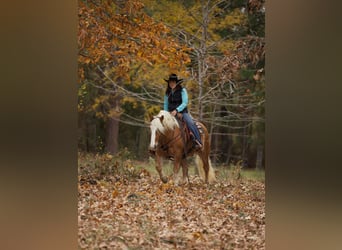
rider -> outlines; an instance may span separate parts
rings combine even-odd
[[[171,74],[168,80],[164,79],[167,83],[167,86],[164,98],[164,110],[169,111],[174,117],[179,113],[183,114],[183,118],[194,137],[192,137],[194,144],[195,151],[202,148],[201,137],[197,127],[188,112],[187,108],[188,100],[188,96],[187,92],[185,88],[181,86],[183,79],[178,79],[177,74]]]

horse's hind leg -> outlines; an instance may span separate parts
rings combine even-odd
[[[203,164],[203,168],[205,173],[205,183],[208,183],[209,167],[209,160],[208,156],[204,153],[202,153],[199,155],[201,159]]]
[[[167,183],[167,179],[164,175],[163,177],[162,168],[161,157],[157,155],[156,158],[156,169],[163,183]]]

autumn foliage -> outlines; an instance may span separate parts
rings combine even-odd
[[[82,80],[84,76],[84,70],[83,66],[88,64],[99,65],[105,65],[115,70],[115,79],[120,77],[129,81],[129,75],[132,65],[138,63],[143,63],[152,66],[158,63],[167,63],[171,70],[181,70],[190,60],[186,53],[187,48],[178,44],[170,35],[170,30],[162,23],[156,22],[142,11],[144,5],[139,1],[134,0],[120,1],[83,1],[79,0],[79,30],[78,41],[79,49],[80,79]]]

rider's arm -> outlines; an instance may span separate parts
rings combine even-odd
[[[182,92],[181,93],[182,97],[182,101],[181,105],[180,105],[176,108],[177,112],[181,112],[187,107],[188,101],[188,96],[187,92],[185,88],[182,88]]]
[[[166,94],[164,97],[164,110],[168,111],[168,98]]]

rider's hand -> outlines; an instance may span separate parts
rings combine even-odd
[[[174,110],[170,113],[174,116],[177,114],[177,110]]]

